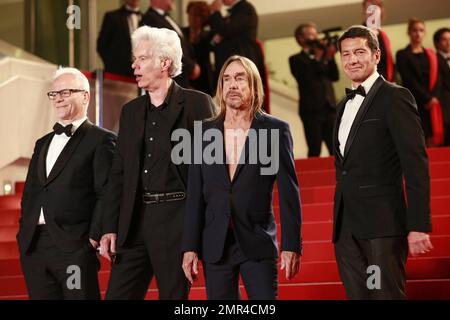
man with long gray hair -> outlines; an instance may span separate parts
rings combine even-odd
[[[118,140],[109,182],[107,203],[104,212],[103,236],[101,242],[101,254],[113,263],[106,299],[145,299],[151,279],[155,276],[157,281],[160,299],[188,299],[189,285],[182,272],[180,250],[187,181],[187,165],[175,165],[171,160],[172,143],[170,134],[177,129],[186,129],[193,133],[194,120],[201,120],[212,116],[214,108],[211,96],[181,87],[172,80],[181,73],[182,50],[179,37],[175,31],[144,26],[137,29],[132,36],[134,62],[132,66],[139,88],[144,89],[146,94],[125,104],[122,110]]]

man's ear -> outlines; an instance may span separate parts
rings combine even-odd
[[[90,101],[90,93],[86,91],[84,93],[84,97],[83,102],[88,105]]]
[[[165,60],[161,61],[161,71],[166,71],[166,70],[168,71],[172,64],[172,60],[168,59],[163,59]]]

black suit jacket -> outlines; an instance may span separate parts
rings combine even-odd
[[[269,138],[271,132],[278,130],[279,139],[272,142],[270,138],[267,139],[267,150],[271,150],[272,143],[278,144],[279,152],[271,155],[279,160],[279,169],[276,174],[261,175],[261,168],[270,166],[263,165],[258,157],[257,161],[250,162],[249,147],[250,143],[254,146],[263,143],[258,137],[251,143],[248,137],[245,146],[245,163],[238,165],[233,179],[231,182],[224,157],[222,163],[206,164],[194,164],[189,167],[189,180],[182,246],[182,251],[196,251],[204,261],[211,263],[219,261],[223,254],[225,240],[231,217],[238,242],[245,256],[249,259],[261,259],[277,257],[278,253],[278,247],[276,235],[276,225],[272,205],[272,196],[275,179],[278,183],[281,224],[282,228],[281,241],[281,251],[288,251],[301,252],[301,214],[298,185],[294,166],[292,137],[287,123],[265,114],[257,114],[252,122],[251,128],[255,130],[267,129]],[[203,124],[203,131],[214,129],[221,135],[217,144],[223,146],[224,118],[219,118]],[[203,142],[203,150],[211,142]]]
[[[301,115],[322,113],[331,107],[331,108],[335,108],[336,102],[332,81],[339,81],[339,76],[338,69],[334,58],[327,63],[310,58],[305,51],[299,53],[290,57],[289,60],[291,72],[297,81],[300,96],[299,105],[299,112]]]
[[[136,201],[142,201],[142,195],[138,194],[143,160],[141,155],[144,139],[147,101],[149,97],[145,95],[137,98],[124,105],[121,115],[118,139],[108,185],[108,193],[103,218],[104,233],[118,233],[118,245],[123,245],[127,238],[135,207]],[[193,133],[194,122],[212,117],[214,110],[214,105],[210,96],[197,91],[185,89],[174,83],[172,99],[175,103],[170,105],[171,110],[170,121],[172,130],[179,129],[186,129]],[[177,165],[170,163],[182,186],[186,187],[188,169],[187,164]],[[172,146],[177,143],[171,142]]]
[[[210,16],[208,22],[211,27],[212,34],[220,34],[223,38],[221,42],[214,47],[215,57],[216,77],[226,60],[231,56],[237,54],[248,58],[255,63],[261,75],[264,75],[264,63],[261,50],[256,42],[258,23],[258,17],[255,9],[252,4],[245,0],[241,0],[231,8],[229,17],[222,17],[221,12],[216,12]]]
[[[104,199],[109,171],[112,161],[114,147],[116,138],[114,134],[92,124],[87,120],[77,129],[62,151],[47,178],[46,171],[46,158],[48,149],[54,135],[52,132],[37,140],[26,179],[21,205],[21,214],[19,231],[17,237],[20,251],[23,255],[28,250],[38,222],[41,208],[43,208],[47,227],[56,245],[69,252],[77,250],[88,243],[88,237],[99,241],[101,234],[101,209]]]
[[[184,36],[180,37],[183,54],[182,61],[182,74],[176,77],[175,80],[180,86],[187,88],[189,84],[189,78],[192,73],[196,63],[195,54],[193,49],[188,40]],[[164,16],[160,15],[158,12],[151,8],[150,7],[144,15],[141,21],[141,25],[144,25],[152,27],[169,29],[175,31],[171,24],[166,20]]]
[[[439,77],[441,80],[438,96],[441,104],[445,124],[450,124],[450,68],[447,62],[442,55],[438,53],[439,73]]]
[[[133,77],[133,71],[131,67],[132,61],[132,48],[129,28],[127,19],[128,15],[127,11],[123,5],[120,9],[106,13],[104,17],[100,32],[97,41],[97,51],[102,59],[105,67],[105,71],[108,72],[130,77]]]
[[[338,132],[341,119],[347,99],[340,102],[337,108],[338,115],[334,133],[336,160],[336,189],[334,203],[334,230],[333,241],[337,240],[337,225],[343,208],[354,236],[359,239],[367,239],[394,236],[405,236],[410,231],[431,232],[430,211],[430,185],[428,161],[423,132],[414,98],[407,89],[387,82],[379,76],[364,100],[356,116],[347,140],[343,158],[339,150]],[[406,180],[406,202],[403,179]]]

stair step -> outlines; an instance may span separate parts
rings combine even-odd
[[[331,202],[334,200],[335,186],[334,185],[330,186],[304,187],[300,186],[300,193],[301,203],[304,204]],[[431,192],[430,192],[432,196],[450,196],[450,179],[446,178],[447,179],[435,179],[430,181],[431,188]],[[273,195],[273,203],[278,205],[278,191],[275,187]]]

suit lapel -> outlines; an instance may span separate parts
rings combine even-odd
[[[232,182],[233,182],[237,179],[240,172],[242,168],[248,161],[250,148],[249,143],[249,134],[247,134],[246,140],[242,150],[241,153],[238,165],[237,166]],[[257,141],[258,143],[258,131],[261,127],[261,122],[265,121],[264,120],[264,116],[263,115],[258,113],[254,117],[252,121],[249,133],[252,130],[256,131]]]
[[[173,84],[173,89],[172,96],[169,101],[170,105],[170,109],[168,121],[168,122],[170,130],[171,132],[173,128],[183,109],[185,100],[183,92],[180,86],[174,81]]]
[[[50,172],[45,184],[46,186],[53,181],[60,173],[66,165],[82,139],[87,131],[92,125],[89,120],[85,120],[81,125],[75,132],[63,149]]]
[[[372,104],[372,102],[382,84],[384,83],[384,79],[381,75],[375,82],[370,90],[368,94],[363,101],[358,111],[353,123],[345,146],[344,155],[344,162],[346,158],[347,158],[348,154],[361,123],[362,120]]]
[[[185,100],[183,92],[180,86],[174,81],[173,82],[172,95],[169,101],[169,106],[170,110],[168,118],[168,127],[170,128],[169,132],[172,133],[173,130],[176,123],[179,118],[184,107]],[[180,182],[184,185],[185,189],[187,188],[187,182],[185,182],[182,175],[179,171],[179,167],[172,164],[171,167],[173,171],[178,178]]]
[[[46,160],[49,147],[50,144],[55,134],[51,133],[47,138],[42,147],[39,154],[38,163],[38,178],[41,184],[43,185],[45,184],[47,179],[46,166]]]
[[[220,169],[220,173],[223,177],[225,179],[223,180],[227,182],[227,185],[231,184],[231,178],[229,174],[227,161],[226,158],[225,134],[224,123],[224,118],[219,118],[217,124],[217,129],[220,130],[222,138],[222,151],[223,149],[222,156],[222,162],[217,164],[217,165]]]

